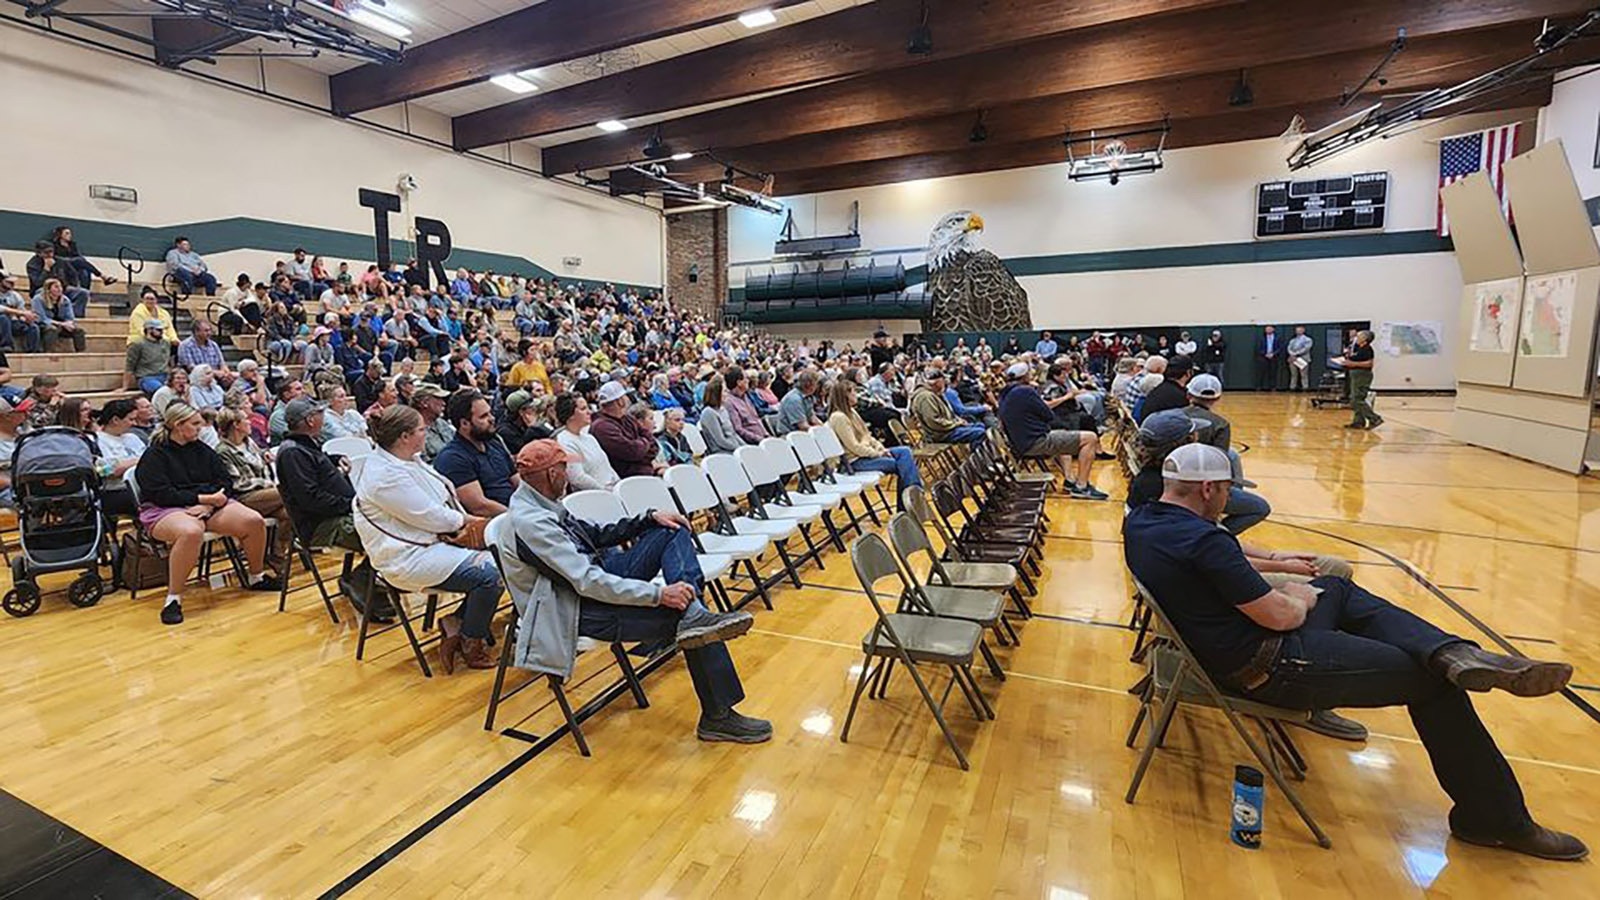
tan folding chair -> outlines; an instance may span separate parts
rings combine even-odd
[[[940,564],[923,528],[910,514],[902,512],[891,518],[889,525],[890,544],[906,573],[909,588],[902,600],[901,611],[924,611],[930,614],[973,621],[992,631],[1002,646],[1020,643],[1020,639],[1003,614],[1005,596],[1013,585],[954,584],[941,574]],[[986,644],[980,644],[980,650],[994,675],[1003,681],[1006,676]],[[914,558],[920,554],[929,558],[927,581],[919,577]]]
[[[979,720],[995,718],[970,669],[982,640],[982,627],[972,621],[885,611],[875,588],[881,580],[892,577],[898,579],[901,594],[909,587],[895,558],[881,537],[870,532],[851,543],[850,554],[855,572],[876,614],[876,622],[862,641],[864,657],[858,682],[839,738],[845,743],[862,693],[871,679],[875,694],[879,692],[879,674],[890,662],[899,661],[909,673],[927,707],[934,716],[947,743],[964,771],[971,767],[941,712],[952,686],[959,686]],[[952,678],[942,697],[936,702],[917,667],[918,662],[948,668]]]
[[[1308,810],[1277,762],[1280,755],[1289,763],[1294,780],[1305,780],[1306,764],[1282,722],[1309,722],[1311,713],[1262,704],[1220,689],[1199,663],[1171,623],[1157,599],[1141,584],[1135,582],[1136,589],[1157,623],[1161,638],[1147,652],[1148,674],[1139,710],[1127,738],[1127,746],[1133,747],[1142,725],[1148,721],[1147,739],[1124,800],[1132,804],[1156,749],[1163,743],[1178,703],[1219,709],[1304,822],[1322,848],[1331,848],[1331,841]],[[1263,736],[1259,743],[1244,726],[1243,718],[1255,719]]]

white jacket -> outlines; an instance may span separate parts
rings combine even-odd
[[[466,518],[450,482],[423,463],[403,460],[380,448],[363,460],[355,476],[354,522],[364,548],[373,565],[391,585],[405,592],[425,591],[445,581],[459,565],[475,556],[475,551],[445,543],[439,536],[460,531]]]

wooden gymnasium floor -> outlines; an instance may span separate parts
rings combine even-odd
[[[904,896],[1127,897],[1347,896],[1576,897],[1600,894],[1596,864],[1541,863],[1448,840],[1444,799],[1402,709],[1358,713],[1374,734],[1365,747],[1304,735],[1312,775],[1302,793],[1335,842],[1331,852],[1316,847],[1281,797],[1270,791],[1263,851],[1239,851],[1227,842],[1231,768],[1247,756],[1213,713],[1182,713],[1135,806],[1121,800],[1136,754],[1121,743],[1132,714],[1128,584],[1119,547],[1120,503],[1055,502],[1045,581],[1021,648],[1000,651],[1013,677],[1002,686],[981,675],[999,719],[981,726],[952,703],[951,719],[974,764],[962,774],[902,678],[888,701],[866,702],[850,745],[837,741],[870,612],[840,554],[805,575],[806,589],[783,589],[734,651],[750,696],[745,710],[774,720],[776,739],[758,748],[696,743],[693,696],[679,659],[649,677],[650,710],[619,700],[588,722],[594,758],[580,758],[569,740],[541,745],[481,730],[489,672],[422,679],[396,634],[383,638],[367,663],[352,660],[352,628],[332,626],[309,590],[278,615],[269,596],[192,594],[184,627],[160,628],[154,598],[77,610],[52,597],[32,619],[0,621],[0,786],[193,895],[205,897],[309,897],[332,891],[362,897]],[[1600,485],[1455,443],[1431,428],[1392,422],[1376,434],[1341,431],[1345,415],[1283,396],[1225,399],[1249,468],[1277,510],[1252,541],[1349,555],[1365,585],[1474,639],[1574,662],[1575,694],[1527,701],[1488,695],[1478,705],[1517,770],[1536,816],[1600,844],[1600,723],[1585,708],[1600,699]],[[542,689],[528,691],[509,706],[502,725],[545,735],[557,721]],[[580,700],[612,676],[586,657]],[[1110,466],[1100,467],[1099,485],[1121,496]]]

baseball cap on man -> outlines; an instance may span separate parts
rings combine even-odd
[[[608,381],[600,387],[597,393],[597,400],[601,405],[608,404],[625,397],[628,392],[627,386],[621,382],[615,381]]]
[[[1163,462],[1162,475],[1164,479],[1186,482],[1227,482],[1233,479],[1233,470],[1226,453],[1216,447],[1206,444],[1185,444],[1173,450]]]
[[[515,413],[519,411],[533,399],[531,393],[525,390],[518,389],[506,397],[505,402],[505,407],[508,412]]]
[[[448,399],[450,393],[441,386],[428,381],[417,382],[413,394],[413,398],[425,398]]]
[[[1030,368],[1028,364],[1024,362],[1017,362],[1006,369],[1006,375],[1010,378],[1014,379],[1023,377],[1027,375]]]
[[[146,332],[164,333],[165,327],[161,320],[154,318],[146,320],[142,329]]]
[[[576,460],[557,441],[550,439],[529,441],[518,453],[515,460],[518,472],[525,476]]]
[[[1199,423],[1178,409],[1171,409],[1150,414],[1139,427],[1139,436],[1143,440],[1157,446],[1175,443],[1194,433],[1199,427]]]
[[[1223,394],[1223,387],[1219,378],[1209,373],[1205,373],[1193,377],[1187,387],[1187,393],[1191,396],[1206,399],[1217,399]]]
[[[35,401],[31,398],[24,398],[16,402],[0,397],[0,415],[13,414],[23,414],[28,412],[33,408]]]
[[[285,408],[285,421],[289,428],[297,427],[325,409],[324,405],[308,397],[301,397],[289,402]]]

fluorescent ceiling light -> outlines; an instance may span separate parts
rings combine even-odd
[[[773,24],[777,21],[774,13],[766,8],[745,13],[738,16],[738,21],[748,28],[753,29]]]
[[[684,161],[692,158],[695,154],[688,152],[673,153],[670,158],[674,161]]]
[[[597,127],[606,132],[614,133],[627,130],[628,126],[617,120],[605,120],[597,123]]]
[[[408,38],[412,33],[410,29],[386,15],[382,14],[364,6],[359,6],[349,10],[347,14],[350,19],[391,37],[398,39]]]
[[[517,75],[508,73],[495,76],[490,79],[491,83],[517,94],[524,94],[538,90],[538,86]]]

